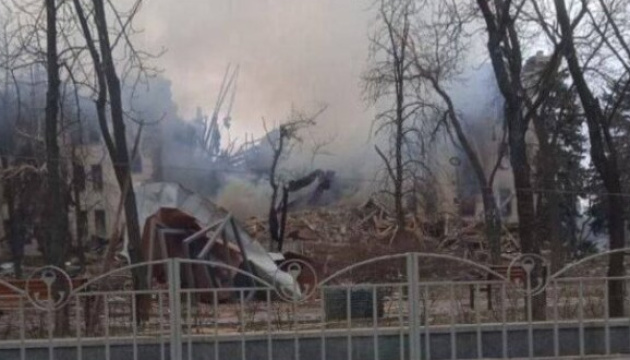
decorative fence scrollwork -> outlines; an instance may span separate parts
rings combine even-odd
[[[291,259],[279,264],[276,273],[250,272],[218,262],[202,260],[169,259],[128,266],[91,279],[74,279],[57,267],[44,267],[33,272],[21,283],[0,280],[0,358],[26,360],[28,352],[41,349],[54,360],[62,340],[67,353],[69,339],[74,339],[73,351],[77,358],[96,348],[103,347],[106,360],[122,358],[117,349],[124,349],[136,359],[145,360],[144,347],[165,358],[193,358],[205,351],[214,352],[213,359],[249,359],[248,352],[266,349],[269,359],[287,359],[358,358],[359,354],[369,360],[404,357],[435,359],[509,358],[515,356],[529,358],[572,355],[579,358],[589,355],[605,358],[618,354],[630,354],[630,345],[619,340],[630,335],[630,325],[626,319],[614,319],[608,316],[608,284],[614,281],[630,282],[630,277],[612,278],[606,276],[607,255],[630,252],[628,248],[590,256],[551,274],[549,261],[537,254],[521,254],[502,267],[494,267],[444,254],[412,253],[384,255],[353,264],[326,276],[307,260]],[[150,289],[135,290],[122,286],[131,270],[143,266],[149,268],[164,267],[162,282],[154,281]],[[201,288],[187,285],[191,271],[239,275],[246,286],[223,283]],[[277,353],[278,346],[293,347],[290,357]],[[344,344],[344,354],[334,352],[340,350],[331,344]],[[577,346],[566,348],[562,341],[574,341]],[[138,316],[140,307],[146,307],[146,317]],[[529,311],[536,306],[545,306],[542,312]],[[7,355],[12,343],[17,352]],[[291,287],[285,286],[287,277],[293,280]],[[602,333],[596,340],[588,335]],[[539,340],[546,333],[547,343]],[[546,297],[546,302],[531,301]],[[60,320],[70,325],[59,327]]]

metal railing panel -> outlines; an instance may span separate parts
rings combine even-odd
[[[240,272],[223,264],[198,260],[170,259],[159,263],[167,268],[167,282],[142,291],[103,284],[119,285],[132,268],[116,269],[55,298],[0,284],[13,292],[0,295],[0,358],[10,360],[76,358],[100,358],[118,360],[123,352],[133,359],[194,359],[207,355],[214,360],[231,359],[359,359],[376,360],[394,358],[404,359],[569,358],[618,358],[630,355],[630,323],[627,318],[610,317],[608,284],[612,281],[629,283],[630,276],[614,277],[587,272],[572,274],[580,267],[573,264],[540,280],[527,275],[525,283],[514,282],[509,274],[500,274],[485,266],[443,255],[410,253],[384,256],[353,265],[326,278],[300,299],[289,299],[268,282],[251,275],[252,287],[183,288],[182,269],[191,264]],[[455,262],[460,267],[473,269],[487,275],[476,278],[439,277],[426,271],[435,263]],[[537,273],[536,266],[545,264],[535,256],[523,255],[509,267],[524,267],[528,275]],[[544,295],[546,320],[536,318],[533,309]],[[388,274],[368,273],[383,268]],[[133,266],[155,266],[158,261]],[[66,275],[58,273],[56,279],[63,279]],[[598,255],[589,259],[597,262]]]

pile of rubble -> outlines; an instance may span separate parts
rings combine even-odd
[[[459,255],[464,258],[471,259],[480,262],[485,262],[489,260],[489,249],[486,240],[484,225],[481,220],[471,219],[466,220],[460,219],[451,219],[450,223],[444,225],[444,230],[440,239],[440,243],[439,248],[441,252],[448,252],[457,249],[463,249],[464,253]],[[517,228],[504,225],[501,231],[501,248],[502,252],[506,258],[512,258],[514,254],[520,253],[520,249],[517,238]]]
[[[359,207],[338,206],[291,212],[287,216],[284,245],[283,250],[301,254],[320,264],[326,275],[361,261],[384,255],[414,251],[447,254],[480,262],[490,261],[482,222],[471,220],[467,222],[446,218],[435,220],[426,220],[418,215],[408,214],[405,229],[399,229],[394,216],[380,203],[372,199]],[[255,238],[268,247],[270,239],[266,217],[250,218],[246,223],[246,230]],[[507,253],[518,253],[517,241],[512,231],[504,228],[502,249]]]
[[[287,215],[285,238],[288,243],[294,242],[334,244],[339,245],[353,243],[371,243],[375,242],[393,244],[396,239],[396,234],[400,232],[393,217],[389,215],[385,207],[372,200],[358,207],[330,207],[291,212]],[[267,218],[250,218],[246,223],[247,231],[262,242],[269,242]],[[412,234],[419,240],[423,236],[422,231],[417,224],[416,218],[409,216],[409,224],[405,229],[408,234]]]
[[[385,255],[412,252],[439,253],[483,263],[489,261],[488,251],[482,221],[472,219],[464,220],[451,216],[441,216],[436,219],[428,219],[418,214],[408,214],[405,220],[405,227],[400,229],[395,218],[386,206],[373,198],[359,206],[342,205],[312,208],[306,210],[292,211],[287,214],[283,252],[307,258],[321,271],[320,276],[325,276],[362,261]],[[275,253],[275,244],[271,244],[267,217],[255,217],[244,222],[242,237],[252,238],[262,245],[258,252],[261,253],[268,249]],[[214,208],[199,197],[188,196],[181,199],[193,198],[197,200],[184,201],[189,213],[198,218],[217,216],[227,216],[227,210],[208,210],[201,205],[206,204],[206,208]],[[502,235],[502,249],[505,254],[519,254],[518,243],[513,231],[505,228]],[[149,202],[142,201],[140,209],[142,223],[151,215],[155,214],[159,207],[147,209]],[[100,264],[101,253],[88,256],[87,273],[90,274],[94,264]],[[210,219],[202,224],[215,223],[217,219]],[[171,194],[170,199],[181,198]],[[162,185],[156,183],[157,188],[162,189]],[[171,254],[160,254],[165,258]],[[156,193],[163,196],[163,190]],[[244,249],[235,248],[238,253]],[[178,208],[169,204],[168,208]],[[177,187],[181,193],[184,188]]]

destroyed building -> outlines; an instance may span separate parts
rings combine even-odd
[[[498,162],[498,168],[493,185],[494,192],[503,221],[507,224],[516,224],[518,220],[513,174],[508,156],[498,159],[498,150],[504,136],[503,99],[498,89],[490,63],[474,71],[467,80],[465,88],[460,91],[454,101],[459,111],[463,125],[469,135],[470,141],[479,156],[486,174],[490,174]],[[467,156],[456,146],[449,144],[448,140],[434,149],[434,155],[438,159],[433,168],[437,178],[440,211],[467,219],[474,220],[483,218],[483,204],[480,188]],[[549,58],[540,52],[529,60],[524,68],[524,78],[531,83]],[[536,136],[531,125],[525,135],[531,164],[538,148]],[[480,87],[488,90],[480,93]]]
[[[198,289],[215,288],[233,288],[239,282],[251,287],[268,287],[263,283],[256,282],[254,278],[259,278],[276,287],[282,294],[299,297],[300,291],[293,277],[279,268],[270,255],[229,213],[206,198],[187,189],[178,184],[155,182],[142,185],[137,188],[137,200],[140,224],[143,224],[142,250],[144,258],[149,262],[169,258],[180,258],[207,262],[199,263],[183,263],[182,278],[185,287]],[[149,267],[148,278],[150,284],[154,278],[161,282],[165,282],[167,278],[166,264],[161,263]],[[233,294],[227,292],[219,292],[220,300],[229,299]],[[217,265],[206,263],[211,262]]]

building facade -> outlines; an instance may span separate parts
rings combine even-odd
[[[493,184],[493,190],[503,222],[507,224],[516,224],[518,220],[516,193],[514,186],[514,177],[507,150],[503,157],[499,159],[499,149],[504,140],[503,99],[496,84],[489,64],[475,72],[470,78],[465,91],[455,91],[454,99],[460,114],[460,119],[468,137],[481,162],[487,178],[497,166]],[[438,185],[439,210],[447,214],[469,220],[482,219],[484,210],[481,190],[474,172],[466,155],[458,146],[454,146],[450,140],[446,140],[436,148],[434,155],[436,162],[432,167]],[[523,80],[526,88],[531,87],[549,61],[549,57],[540,52],[526,61],[523,70]],[[538,149],[538,142],[531,122],[525,136],[530,166],[535,171],[534,158]]]

